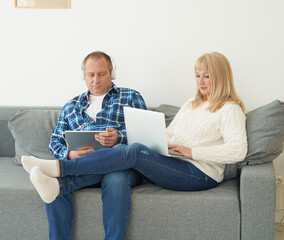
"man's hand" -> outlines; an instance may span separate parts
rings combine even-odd
[[[105,146],[110,147],[114,146],[117,142],[118,136],[118,134],[116,130],[112,128],[108,128],[107,127],[106,132],[99,133],[95,135],[95,139],[101,143],[101,144]]]
[[[83,156],[94,151],[94,149],[92,148],[82,148],[84,149],[79,149],[75,151],[70,151],[68,154],[68,159],[71,160],[75,158],[78,158]]]
[[[191,148],[183,147],[185,146],[175,145],[169,145],[168,148],[181,154],[186,157],[191,158],[192,158],[192,153]]]

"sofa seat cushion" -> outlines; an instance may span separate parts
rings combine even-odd
[[[22,166],[15,165],[12,161],[12,157],[0,157],[0,211],[1,215],[0,220],[0,239],[48,239],[48,224],[46,216],[44,204],[35,190],[29,179],[29,174],[24,170]]]
[[[177,230],[182,239],[240,239],[240,209],[238,181],[237,180],[224,181],[215,188],[206,191],[188,192],[170,191],[149,183],[145,183],[132,189],[131,200],[131,209],[127,239],[153,239],[152,236],[156,239],[175,239]],[[21,239],[47,239],[48,229],[44,204],[29,180],[29,175],[23,168],[12,163],[11,158],[3,157],[0,160],[0,204],[0,208],[1,216],[0,225],[5,226],[1,232],[4,236],[8,236],[12,239],[17,239],[18,236],[25,236]],[[74,239],[80,239],[80,236],[86,236],[87,231],[89,235],[87,239],[92,239],[93,235],[99,239],[103,239],[104,234],[102,223],[102,206],[100,188],[87,188],[74,192]],[[40,228],[41,236],[32,236],[40,232],[35,228]],[[218,231],[221,227],[224,231]]]
[[[204,191],[190,192],[171,191],[164,189],[152,184],[144,184],[139,186],[134,189],[131,196],[132,200],[132,210],[130,216],[128,239],[152,239],[151,236],[155,236],[155,239],[176,239],[176,232],[179,232],[179,239],[193,239],[197,240],[206,239],[240,239],[240,216],[238,180],[231,180],[220,183],[216,188]],[[218,230],[222,227],[222,231]]]

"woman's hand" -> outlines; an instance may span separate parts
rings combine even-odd
[[[191,148],[188,148],[184,146],[178,145],[168,145],[168,148],[181,154],[186,157],[191,158],[192,158],[192,153]]]
[[[70,160],[75,159],[73,158],[78,158],[83,156],[94,151],[94,149],[92,148],[81,148],[83,149],[74,150],[76,151],[71,151],[68,153],[68,157],[66,157]]]

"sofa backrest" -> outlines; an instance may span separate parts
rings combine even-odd
[[[58,106],[52,107],[40,106],[36,107],[26,106],[0,106],[0,153],[0,157],[14,157],[15,155],[15,141],[8,127],[8,122],[18,111],[23,110],[59,110],[62,108]]]
[[[16,158],[15,145],[15,140],[12,135],[8,127],[8,122],[14,115],[20,111],[31,110],[60,110],[62,107],[43,107],[39,106],[35,107],[27,106],[22,107],[20,106],[0,106],[0,157],[15,157],[13,161],[17,164],[20,164],[15,162]],[[149,110],[162,112],[165,114],[166,122],[167,127],[172,120],[179,109],[179,107],[168,105],[162,105],[158,107],[152,107],[148,108]],[[226,166],[225,177],[226,181],[228,179],[234,178],[238,175],[237,170],[237,164]]]
[[[268,104],[260,107],[246,114],[247,118],[247,122],[248,152],[245,160],[236,164],[230,164],[226,166],[224,179],[227,180],[238,176],[238,170],[242,168],[245,165],[253,165],[267,163],[272,161],[283,151],[284,131],[284,102],[276,100]],[[57,113],[62,107],[14,107],[0,106],[0,157],[11,157],[15,156],[15,141],[8,127],[8,121],[20,110],[57,110]],[[166,118],[166,124],[169,124],[179,109],[179,107],[168,105],[161,105],[157,108],[150,108],[150,110],[158,111],[164,113]],[[22,134],[23,126],[19,124],[22,127],[19,134]],[[46,119],[42,114],[40,117]],[[56,124],[55,120],[52,124]],[[48,133],[48,137],[50,137],[50,133]]]

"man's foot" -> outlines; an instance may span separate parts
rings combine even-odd
[[[38,167],[39,167],[43,174],[44,174],[51,177],[59,177],[58,169],[57,164],[56,165],[57,160],[45,160],[41,159],[31,156],[22,156],[21,161],[25,170],[29,173],[30,173],[32,168],[37,166]]]
[[[43,174],[39,167],[33,167],[30,172],[30,179],[40,196],[42,200],[46,203],[50,203],[54,201],[59,194],[60,189],[58,181],[56,178],[50,177]]]

